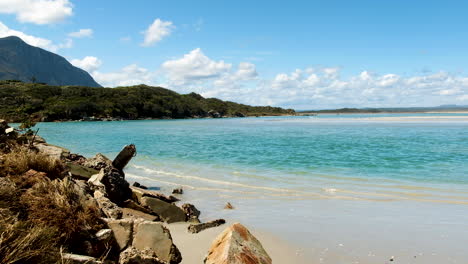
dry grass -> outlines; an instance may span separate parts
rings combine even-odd
[[[74,252],[78,252],[83,250],[82,243],[87,242],[92,238],[94,233],[104,226],[100,218],[100,211],[93,199],[89,199],[81,188],[69,178],[65,178],[62,180],[57,179],[52,181],[48,179],[38,183],[24,193],[21,198],[22,202],[26,205],[29,219],[36,225],[52,227],[60,231],[59,239],[61,243],[68,245],[68,249]]]
[[[64,170],[64,167],[60,161],[40,153],[38,153],[25,147],[16,147],[9,152],[1,156],[0,169],[0,176],[10,176],[21,175],[31,169],[38,171],[47,173],[48,177],[53,179],[57,178],[61,178]]]
[[[11,218],[0,218],[0,263],[3,264],[26,263],[57,263],[60,259],[60,252],[55,241],[55,237],[57,233],[55,229],[48,227],[33,225],[26,221],[20,221]]]

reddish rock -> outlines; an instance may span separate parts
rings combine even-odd
[[[217,264],[221,263],[230,264],[271,264],[272,260],[264,249],[259,241],[242,225],[237,222],[223,231],[215,240],[212,245],[204,262],[206,264]]]

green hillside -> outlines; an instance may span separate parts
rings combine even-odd
[[[53,86],[42,84],[25,83],[17,81],[0,81],[0,119],[5,119],[11,122],[18,122],[30,117],[37,121],[52,121],[79,120],[87,117],[132,119],[155,118],[183,118],[200,117],[277,115],[294,114],[294,110],[271,107],[250,106],[227,101],[223,101],[215,98],[204,98],[198,94],[179,94],[173,91],[159,87],[140,85],[128,87],[108,88],[103,88],[76,86]]]

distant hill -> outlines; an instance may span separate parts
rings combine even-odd
[[[298,114],[307,114],[311,113],[316,114],[323,113],[321,114],[330,113],[412,113],[435,112],[439,111],[446,112],[451,112],[468,111],[468,106],[452,105],[440,105],[442,106],[428,107],[405,107],[383,108],[343,108],[337,109],[315,110],[304,110],[298,111]]]
[[[29,45],[19,38],[11,35],[10,37],[0,38],[0,80],[19,80],[25,82],[33,82],[45,83],[51,85],[76,85],[94,87],[101,87],[87,72],[70,64],[66,59],[58,55],[40,48]]]
[[[128,87],[104,88],[77,86],[53,86],[41,84],[27,83],[16,81],[0,81],[0,119],[5,119],[11,122],[20,122],[27,118],[31,118],[37,121],[57,121],[89,119],[89,117],[113,119],[178,118],[207,117],[232,117],[278,115],[290,115],[296,112],[291,109],[283,109],[278,107],[262,106],[250,106],[227,101],[223,101],[215,98],[205,98],[196,93],[186,94],[180,94],[164,88],[141,85]]]

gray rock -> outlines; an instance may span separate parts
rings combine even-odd
[[[67,157],[70,153],[70,151],[64,148],[44,143],[36,143],[38,144],[34,144],[34,145],[38,151],[52,158],[57,159],[59,160]]]
[[[122,216],[125,220],[125,218],[138,219],[142,219],[148,221],[158,221],[160,220],[159,216],[154,216],[156,215],[149,214],[136,210],[129,208],[122,208],[123,215]]]
[[[142,202],[141,204],[149,208],[154,212],[161,217],[161,219],[168,223],[180,222],[184,222],[186,219],[186,214],[182,209],[171,203],[168,203],[156,198],[144,196],[141,200]]]
[[[227,222],[223,219],[218,219],[216,220],[204,223],[196,224],[192,224],[188,226],[188,231],[191,233],[198,233],[206,229],[216,227],[226,223]]]
[[[92,168],[91,168],[74,163],[70,162],[67,162],[66,165],[68,169],[72,176],[81,179],[87,179],[85,180],[92,178],[90,177],[96,174],[100,172],[99,171]]]
[[[123,215],[123,212],[121,208],[114,203],[109,200],[101,191],[98,190],[94,192],[94,197],[99,207],[104,214],[107,218],[116,219],[121,219]]]
[[[166,196],[160,193],[154,191],[143,189],[136,187],[130,187],[130,188],[132,192],[132,198],[133,200],[138,202],[138,203],[142,204],[142,198],[145,197],[151,197],[156,198],[165,202],[172,203],[179,201],[180,200],[173,196]]]
[[[133,220],[129,219],[122,219],[118,220],[112,219],[104,219],[106,222],[108,226],[112,231],[114,237],[121,251],[122,250],[124,249],[132,243],[133,224]]]
[[[183,194],[183,189],[181,188],[177,188],[173,190],[172,193],[173,194]]]
[[[112,161],[102,154],[100,153],[98,153],[92,158],[86,160],[83,165],[87,167],[92,168],[98,170],[100,170],[107,167],[112,166]]]
[[[112,163],[112,164],[115,168],[119,170],[123,170],[123,169],[128,163],[136,154],[136,148],[134,144],[130,144],[130,145],[125,146],[117,156]]]
[[[166,263],[179,263],[182,261],[182,257],[178,249],[173,243],[171,235],[168,229],[165,228],[161,223],[144,221],[142,222],[135,222],[135,228],[134,226],[135,233],[132,246],[139,250],[149,249],[155,252],[158,258]]]
[[[128,247],[128,248],[120,253],[119,262],[119,264],[166,264],[158,259],[155,252],[151,250],[147,249],[143,250],[139,250],[133,247]]]
[[[108,198],[113,202],[119,205],[128,199],[132,198],[132,192],[129,186],[129,184],[124,178],[123,172],[117,170],[111,167],[107,167],[102,169],[99,173],[92,176],[88,181],[88,182],[93,189],[98,190],[103,190]]]
[[[221,263],[238,264],[271,264],[272,262],[270,257],[264,249],[260,242],[249,232],[249,230],[237,222],[223,231],[213,242],[206,258],[204,262],[206,264],[217,264]]]
[[[73,254],[64,253],[66,254],[62,254],[62,257],[64,261],[64,263],[75,264],[99,264],[103,262],[97,260],[93,257],[81,255]]]

